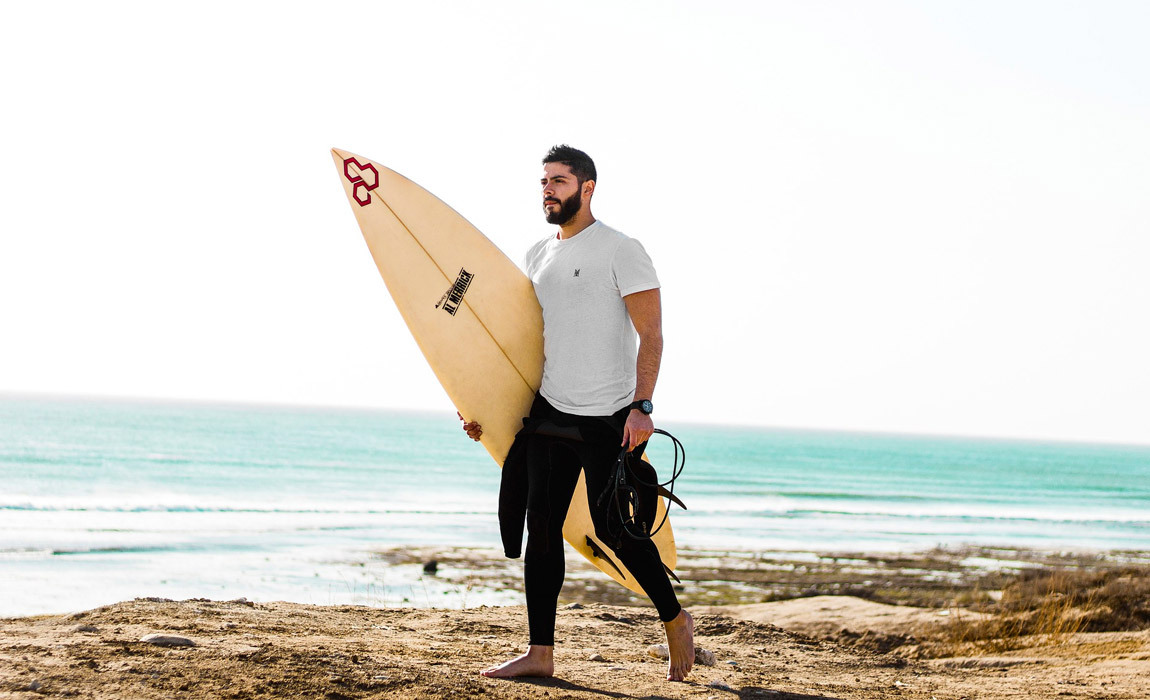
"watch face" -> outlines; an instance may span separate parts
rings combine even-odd
[[[643,400],[640,409],[643,413],[647,414],[651,414],[653,411],[653,403],[649,400]]]

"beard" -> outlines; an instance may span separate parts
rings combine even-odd
[[[580,187],[573,195],[565,200],[561,200],[559,209],[553,212],[545,211],[546,220],[548,224],[564,225],[568,223],[581,209]]]

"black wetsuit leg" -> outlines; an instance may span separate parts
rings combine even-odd
[[[527,448],[528,470],[528,535],[524,558],[524,582],[529,621],[529,643],[533,645],[553,645],[557,601],[565,576],[564,544],[562,530],[571,498],[578,481],[580,461],[570,441],[533,435],[528,438]]]

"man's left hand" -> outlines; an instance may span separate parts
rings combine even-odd
[[[653,433],[654,429],[653,422],[650,415],[643,413],[637,409],[631,409],[624,428],[622,446],[626,446],[629,452],[639,445],[647,441]]]

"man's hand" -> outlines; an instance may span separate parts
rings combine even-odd
[[[462,422],[463,420],[463,429],[472,440],[479,441],[482,434],[482,428],[476,421],[468,422],[464,420],[461,414],[457,410],[457,415]]]
[[[636,409],[632,409],[629,414],[624,428],[622,446],[626,446],[628,451],[633,451],[636,447],[649,439],[653,433],[654,429],[653,422],[650,416]]]

